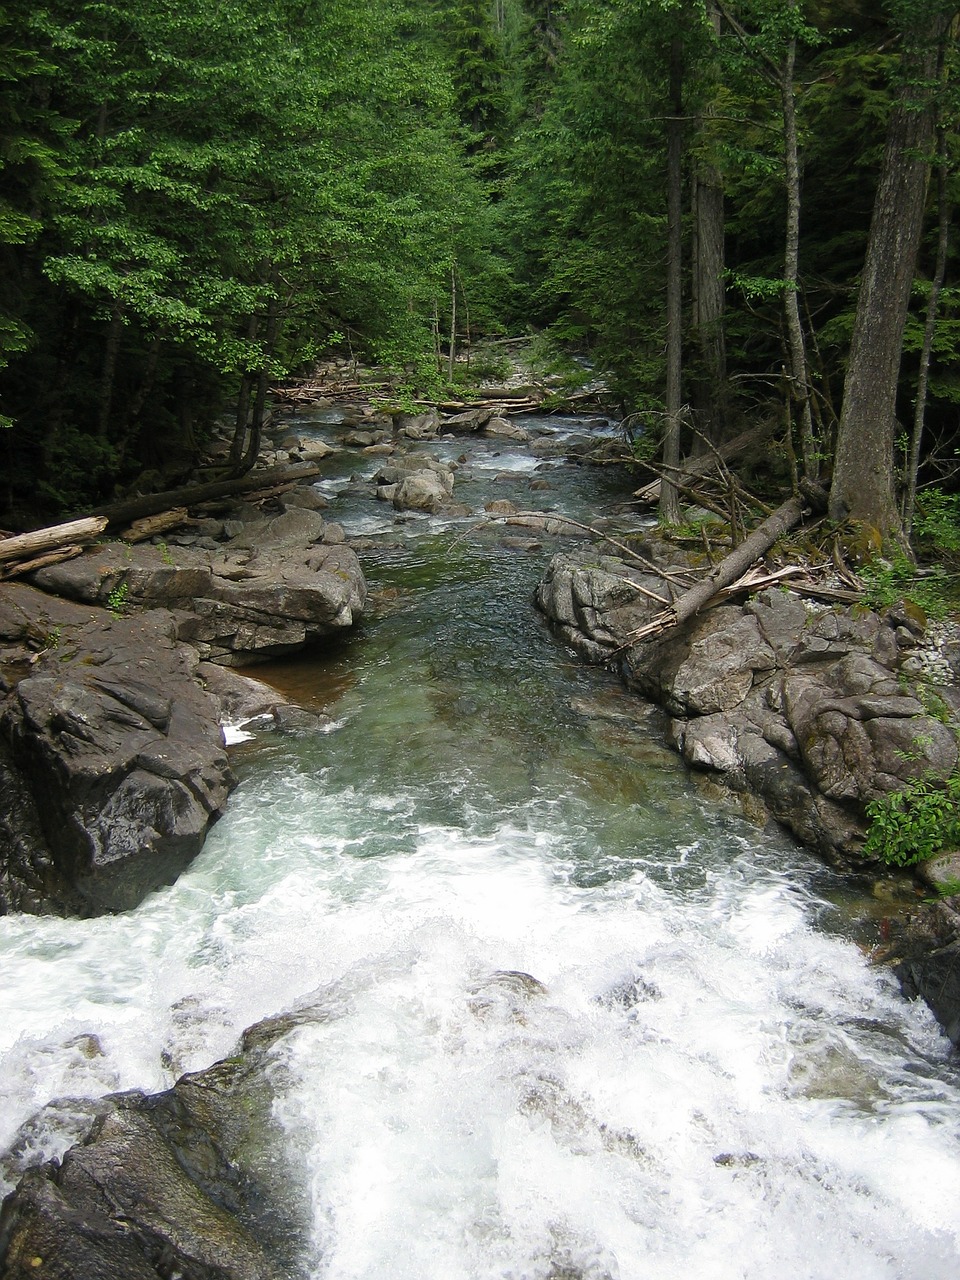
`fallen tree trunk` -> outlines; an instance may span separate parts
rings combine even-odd
[[[148,494],[98,508],[94,513],[110,524],[127,524],[176,507],[189,507],[209,500],[257,490],[288,482],[295,482],[319,474],[320,468],[312,463],[274,467],[248,473],[244,476],[182,487],[161,493]]]
[[[693,477],[705,475],[718,466],[744,452],[751,444],[758,443],[771,433],[773,424],[763,424],[739,435],[728,441],[694,458],[687,458],[677,472],[677,478],[681,482]],[[633,496],[645,504],[656,505],[659,500],[661,481],[659,477],[636,491]]]
[[[766,554],[778,539],[799,523],[803,512],[803,504],[798,498],[792,498],[777,509],[749,534],[740,545],[722,560],[708,577],[679,596],[672,604],[631,635],[629,643],[634,643],[684,623],[705,608],[720,591],[738,581],[756,561]]]
[[[82,543],[92,541],[106,528],[108,520],[101,515],[96,515],[0,540],[0,562],[26,559],[71,543]]]
[[[29,560],[5,565],[0,573],[0,578],[5,581],[30,573],[36,570],[74,558],[82,553],[84,549],[82,545],[72,544],[61,547]]]
[[[186,507],[179,507],[158,513],[133,522],[130,527],[122,533],[121,537],[125,542],[134,543],[143,541],[157,534],[162,533],[181,526],[187,522],[189,518]]]

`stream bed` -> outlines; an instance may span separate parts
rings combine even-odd
[[[288,1034],[274,1050],[278,1112],[310,1219],[306,1273],[317,1280],[838,1280],[954,1280],[960,1270],[960,1069],[925,1005],[904,1001],[891,974],[868,963],[867,903],[784,834],[762,830],[703,792],[663,743],[663,720],[624,692],[613,674],[583,664],[550,634],[530,598],[557,540],[469,517],[396,516],[367,483],[381,460],[346,451],[331,461],[319,486],[360,551],[374,606],[357,633],[336,649],[252,672],[328,718],[321,732],[287,734],[251,725],[231,735],[239,787],[201,855],[182,878],[129,914],[83,921],[17,916],[0,919],[0,1152],[40,1107],[63,1100],[29,1136],[37,1158],[61,1154],[83,1122],[83,1100],[132,1087],[154,1092],[232,1052],[244,1027],[309,999],[325,1016]],[[437,456],[463,459],[454,497],[477,514],[491,498],[626,528],[627,476],[567,461],[565,454],[471,437],[428,447]],[[550,444],[605,430],[565,419],[534,419],[530,432]],[[337,425],[307,411],[285,425],[303,436],[335,440]]]

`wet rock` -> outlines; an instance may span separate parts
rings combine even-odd
[[[619,650],[627,685],[672,713],[672,741],[692,767],[716,773],[734,790],[758,794],[774,818],[788,826],[802,841],[830,857],[857,858],[865,837],[865,805],[920,775],[949,776],[959,760],[954,730],[926,710],[930,690],[922,699],[904,672],[895,621],[863,609],[856,613],[810,606],[796,596],[770,590],[741,606],[725,605],[702,613],[685,626],[633,645],[630,637],[662,607],[663,580],[637,566],[589,550],[556,556],[537,590],[537,603],[569,641],[593,660],[603,661]],[[676,554],[652,540],[642,553],[665,566]]]
[[[483,434],[490,437],[506,439],[518,442],[527,442],[530,438],[528,432],[517,424],[503,418],[495,417],[489,420],[483,428]]]
[[[156,887],[172,882],[201,848],[208,829],[222,811],[233,783],[219,725],[219,705],[197,677],[197,653],[177,640],[177,621],[166,610],[115,619],[103,613],[91,623],[81,609],[75,626],[63,630],[58,643],[6,697],[0,709],[0,738],[4,745],[0,783],[17,809],[8,810],[8,827],[15,813],[17,827],[3,853],[1,882],[7,907],[87,913],[131,908]],[[37,592],[19,585],[10,589],[28,609]]]
[[[488,408],[475,408],[443,419],[439,429],[441,434],[469,434],[483,430],[493,417],[493,411]]]
[[[63,1158],[26,1171],[0,1213],[0,1273],[5,1280],[47,1274],[65,1280],[155,1280],[178,1275],[196,1280],[287,1280],[304,1274],[300,1262],[305,1243],[308,1209],[287,1164],[285,1139],[273,1116],[269,1040],[201,1073],[185,1076],[170,1090],[150,1098],[136,1092],[101,1101],[84,1136]]]

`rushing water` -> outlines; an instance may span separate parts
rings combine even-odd
[[[277,666],[269,678],[330,718],[324,732],[298,736],[256,730],[232,749],[241,785],[190,873],[128,915],[91,921],[12,917],[0,921],[0,1150],[45,1103],[64,1100],[22,1140],[37,1157],[60,1153],[80,1124],[81,1100],[132,1087],[153,1091],[231,1051],[242,1028],[308,998],[325,1013],[279,1042],[277,1111],[289,1135],[291,1163],[312,1204],[310,1273],[320,1280],[759,1280],[955,1280],[960,1262],[960,1072],[926,1008],[902,1001],[889,974],[868,964],[826,871],[785,837],[760,832],[726,807],[706,801],[662,743],[660,719],[641,715],[613,677],[577,662],[546,630],[529,601],[549,547],[524,546],[474,519],[393,521],[393,512],[355,491],[374,461],[351,456],[322,482],[351,533],[389,535],[363,558],[378,605],[360,633],[332,654]],[[456,497],[475,506],[500,495],[577,516],[614,500],[618,481],[610,473],[548,463],[552,490],[528,490],[537,461],[520,449],[456,441],[447,452],[473,451]]]

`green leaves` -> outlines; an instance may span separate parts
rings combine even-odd
[[[866,805],[870,824],[864,855],[878,857],[889,865],[904,867],[926,861],[943,851],[960,848],[960,775],[955,774],[947,779],[919,778],[908,784],[903,790],[891,793]]]

